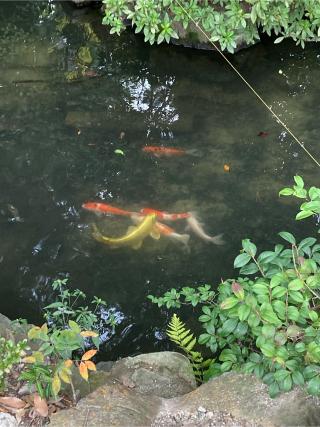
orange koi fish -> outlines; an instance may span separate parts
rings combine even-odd
[[[131,217],[133,214],[133,212],[127,211],[110,205],[103,203],[93,202],[83,203],[82,208],[83,208],[87,210],[102,214],[111,214],[116,215],[127,216]]]
[[[178,241],[184,244],[189,251],[188,243],[190,238],[190,234],[181,234],[177,233],[174,229],[162,223],[157,221],[155,227],[158,232],[163,235],[173,240]]]
[[[144,208],[140,210],[140,211],[142,215],[148,215],[154,213],[157,217],[158,218],[162,220],[172,221],[176,220],[189,218],[192,215],[188,212],[184,213],[175,213],[171,214],[165,211],[161,211],[150,208]]]
[[[149,153],[155,156],[156,157],[166,156],[167,157],[175,156],[190,155],[199,156],[198,150],[194,149],[186,150],[179,148],[175,148],[160,146],[146,146],[142,148],[143,153],[144,152]]]

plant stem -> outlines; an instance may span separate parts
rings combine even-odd
[[[72,392],[72,396],[74,404],[78,403],[77,402],[77,398],[75,389],[71,378],[70,379],[70,384]]]
[[[259,264],[253,255],[251,255],[251,256],[253,260],[257,266],[262,276],[265,277],[265,275]]]

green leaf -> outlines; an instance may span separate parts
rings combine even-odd
[[[230,298],[226,298],[220,305],[220,306],[222,310],[226,310],[232,308],[238,304],[239,302],[239,300],[235,297],[228,297]]]
[[[124,156],[126,154],[122,151],[124,150],[118,149],[117,149],[113,151],[115,152],[113,153]]]
[[[238,319],[228,319],[227,321],[223,323],[221,330],[221,334],[225,336],[227,336],[233,332],[236,327],[238,323]]]
[[[274,357],[276,353],[276,350],[274,345],[270,343],[266,342],[261,348],[262,353],[266,356],[270,358]]]
[[[276,287],[272,289],[272,298],[276,298],[276,299],[280,298],[286,294],[287,293],[287,289],[285,287],[281,286],[276,286]]]
[[[312,211],[300,211],[296,216],[296,220],[301,220],[311,216],[314,214]]]
[[[278,300],[274,302],[273,301],[272,305],[274,309],[280,318],[283,319],[285,318],[286,306],[284,302],[279,300]]]
[[[307,383],[307,390],[311,395],[318,396],[320,393],[320,381],[319,376],[317,376],[313,378]]]
[[[269,394],[271,398],[274,398],[278,396],[280,392],[280,389],[277,383],[275,382],[273,382],[269,387]]]
[[[238,312],[239,320],[242,321],[246,320],[250,314],[251,310],[251,309],[248,305],[244,304],[243,304],[239,307]]]
[[[250,239],[246,239],[242,240],[242,246],[246,253],[247,253],[252,257],[254,257],[256,255],[257,249],[256,245],[251,242]]]
[[[294,191],[292,188],[290,188],[286,187],[288,188],[284,188],[279,192],[279,196],[289,196],[293,195]]]
[[[265,324],[267,325],[264,325],[261,330],[262,335],[266,338],[273,338],[276,330],[274,326]]]
[[[296,291],[300,290],[304,288],[304,282],[300,279],[299,278],[292,280],[288,285],[288,289],[292,291]]]
[[[248,275],[256,273],[259,269],[257,265],[255,263],[251,263],[241,268],[240,273],[240,274],[244,275],[246,274]]]
[[[283,41],[284,40],[284,36],[281,36],[279,37],[274,40],[274,44],[277,44]]]
[[[299,312],[297,308],[293,306],[289,306],[287,312],[288,310],[288,318],[293,321],[298,321],[299,317]]]
[[[289,291],[289,296],[294,302],[298,303],[302,303],[304,302],[304,298],[301,292],[295,291]]]
[[[294,384],[300,386],[302,386],[304,383],[304,377],[301,372],[297,371],[294,371],[292,374],[292,379]]]
[[[292,244],[296,244],[296,241],[294,237],[291,233],[287,232],[280,232],[278,233],[280,237],[281,237],[285,240]]]
[[[259,295],[269,295],[269,293],[268,286],[266,284],[262,283],[256,283],[250,288],[254,291],[253,292]]]
[[[234,268],[240,268],[247,264],[251,259],[250,255],[247,254],[247,253],[243,253],[239,255],[238,255],[234,261]]]
[[[304,182],[302,178],[302,177],[299,176],[299,175],[295,175],[297,176],[294,176],[294,180],[297,186],[301,188],[305,187],[304,186]]]
[[[282,323],[277,316],[273,310],[271,304],[265,303],[261,306],[260,312],[262,319],[268,322],[277,326],[278,326]]]

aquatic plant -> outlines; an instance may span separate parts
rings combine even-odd
[[[27,347],[27,340],[23,340],[16,343],[9,339],[3,338],[5,337],[0,337],[0,356],[1,354],[0,361],[0,391],[4,390],[5,384],[5,379],[10,373],[12,369],[14,369],[15,365],[20,364],[21,358],[25,355],[25,351]]]
[[[264,251],[258,254],[256,245],[248,239],[243,240],[241,253],[234,260],[234,267],[240,269],[240,276],[236,279],[223,280],[214,292],[209,285],[196,288],[185,287],[178,291],[174,289],[160,297],[148,296],[158,307],[179,308],[183,304],[190,304],[194,307],[202,307],[199,319],[204,331],[198,338],[198,345],[204,345],[214,358],[204,375],[205,380],[231,370],[253,373],[263,380],[269,387],[270,396],[275,397],[281,392],[289,391],[296,385],[305,386],[310,395],[320,395],[320,338],[319,331],[320,321],[319,317],[320,295],[320,246],[313,237],[309,237],[298,243],[290,232],[280,232],[280,236],[287,243],[287,247],[278,243],[273,250]],[[252,279],[246,276],[254,275]]]
[[[135,28],[136,33],[143,32],[145,41],[151,43],[169,42],[171,38],[178,38],[177,24],[182,26],[192,36],[191,17],[207,33],[211,40],[220,44],[221,49],[233,52],[239,42],[245,41],[249,45],[259,38],[259,30],[268,34],[275,33],[277,37],[274,43],[278,43],[286,38],[290,38],[303,47],[307,41],[319,41],[320,5],[319,0],[220,0],[208,1],[188,0],[104,0],[105,16],[102,22],[111,27],[111,33],[120,33],[125,27],[124,21],[130,20]]]

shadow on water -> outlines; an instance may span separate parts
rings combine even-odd
[[[161,312],[146,300],[149,293],[158,295],[172,287],[208,283],[216,285],[220,279],[234,276],[232,265],[243,237],[249,237],[266,250],[277,241],[276,232],[286,229],[301,237],[314,233],[314,225],[295,224],[296,202],[278,199],[278,190],[290,183],[295,172],[302,174],[308,184],[316,183],[317,169],[301,150],[275,122],[236,76],[216,54],[163,46],[150,48],[128,31],[119,38],[111,36],[101,27],[99,13],[67,9],[65,4],[42,2],[1,2],[0,35],[1,70],[0,75],[0,279],[0,312],[12,317],[25,317],[34,322],[40,321],[40,308],[52,301],[51,282],[58,277],[69,277],[72,286],[107,300],[118,313],[121,323],[108,348],[110,358],[167,347],[163,330],[170,314]],[[318,106],[320,57],[312,44],[304,52],[290,43],[260,45],[237,54],[232,60],[278,114],[291,126],[317,157],[320,153],[316,144],[319,126],[315,112]],[[109,250],[92,239],[89,226],[94,221],[114,234],[122,234],[129,224],[121,218],[96,219],[92,214],[81,209],[82,202],[96,199],[130,210],[151,207],[171,211],[197,211],[209,234],[224,233],[227,244],[221,247],[208,244],[192,235],[189,253],[163,238],[158,242],[147,239],[140,250]],[[142,152],[144,145],[159,144],[197,150],[200,156],[155,158]],[[184,223],[179,223],[176,230],[184,233]],[[266,137],[258,137],[260,131],[269,133]],[[224,171],[224,164],[230,165],[230,173]],[[123,150],[124,156],[115,154],[116,149]]]

